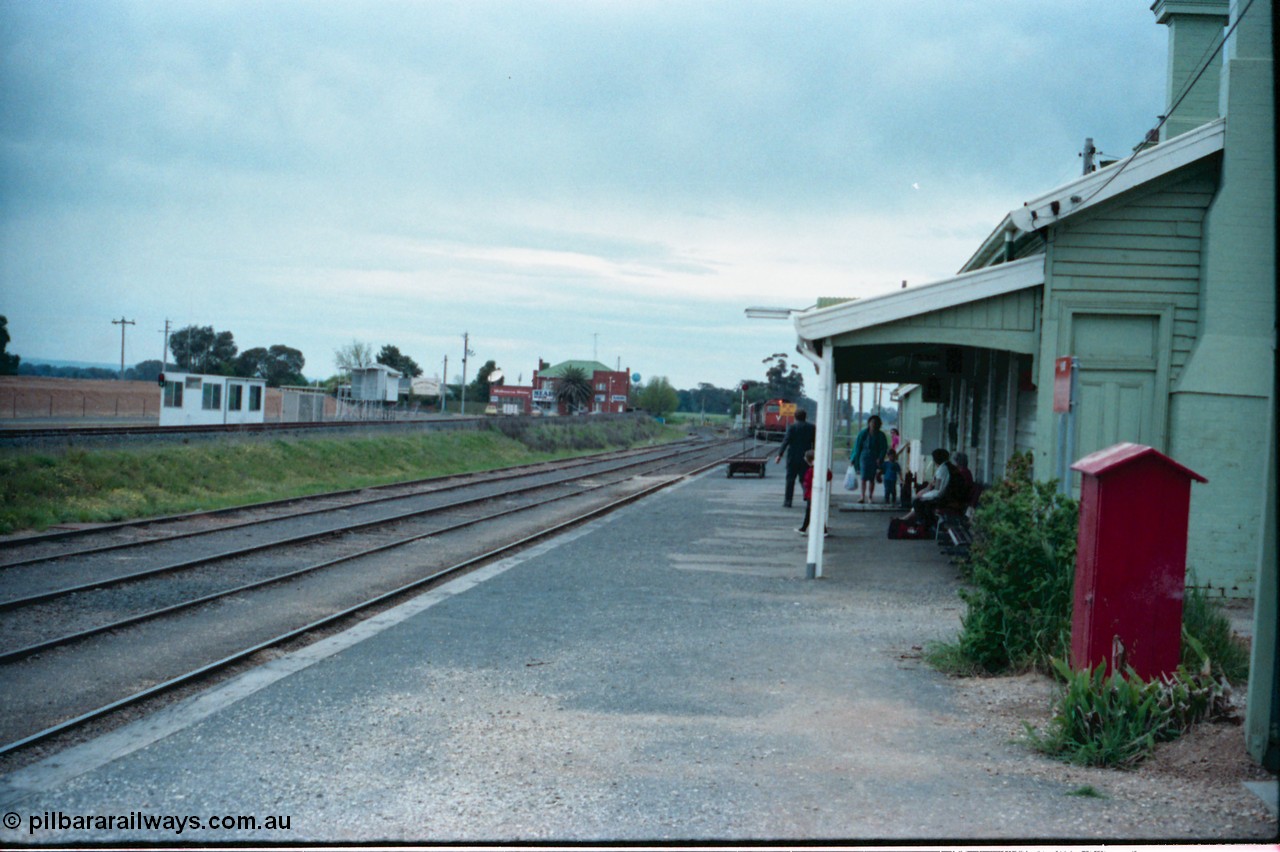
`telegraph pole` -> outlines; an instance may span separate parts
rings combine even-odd
[[[125,319],[122,314],[121,320],[112,320],[112,324],[121,325],[121,355],[120,378],[124,379],[125,363],[125,334],[127,325],[136,325],[135,321]]]
[[[442,414],[446,411],[447,389],[447,374],[448,356],[444,355],[443,370],[441,385],[439,389],[440,401],[440,410]]]
[[[468,357],[475,354],[469,347],[469,334],[464,332],[463,371],[462,380],[460,413],[465,416],[466,385],[467,369],[467,363]]]
[[[162,373],[167,371],[167,363],[168,343],[171,321],[166,318],[165,321],[165,327],[163,331],[164,337],[164,342],[162,354]]]
[[[1093,138],[1085,138],[1084,149],[1082,153],[1083,161],[1083,174],[1088,175],[1096,170],[1094,163],[1094,157],[1097,152]]]

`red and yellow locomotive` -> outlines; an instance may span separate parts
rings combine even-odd
[[[748,406],[748,428],[760,439],[781,441],[786,430],[794,421],[797,408],[796,403],[783,399],[773,399],[754,403]]]

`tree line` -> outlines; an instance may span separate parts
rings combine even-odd
[[[747,405],[772,399],[784,399],[795,402],[808,409],[813,410],[813,401],[804,396],[804,378],[797,364],[789,362],[785,353],[774,353],[763,359],[762,363],[769,365],[765,372],[763,381],[756,379],[744,379],[734,388],[721,388],[708,383],[701,383],[695,388],[676,391],[677,402],[674,410],[686,413],[722,414],[732,416],[739,415],[743,402]]]
[[[215,331],[212,326],[191,325],[173,332],[169,337],[169,351],[173,355],[176,371],[264,379],[270,387],[307,384],[302,372],[306,360],[299,349],[276,343],[268,347],[255,347],[239,352],[231,331]]]
[[[804,379],[797,364],[789,362],[784,353],[773,353],[761,362],[768,365],[763,380],[745,379],[734,388],[721,388],[705,382],[692,389],[676,390],[663,375],[632,388],[632,405],[660,417],[673,411],[738,415],[740,405],[778,398],[792,400],[812,409],[812,401],[804,397]],[[281,344],[239,351],[231,331],[217,331],[211,326],[189,325],[170,334],[169,347],[176,371],[265,379],[268,386],[307,384],[302,372],[306,359],[298,349]],[[335,350],[335,364],[342,373],[380,363],[414,379],[424,372],[415,360],[388,343],[375,353],[373,345],[355,340]],[[22,364],[20,356],[6,352],[9,337],[6,318],[0,314],[0,373],[75,378],[113,379],[120,377],[117,371],[101,368]],[[498,369],[494,360],[488,360],[480,367],[474,379],[466,385],[466,400],[483,405],[488,403],[491,391],[490,376]],[[565,400],[575,407],[587,406],[593,393],[588,376],[572,376],[562,382]],[[160,360],[145,360],[125,370],[124,379],[154,381],[165,367]],[[446,383],[442,391],[452,400],[462,399],[462,383]],[[337,385],[341,377],[333,376],[324,384]]]

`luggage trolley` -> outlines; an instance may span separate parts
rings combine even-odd
[[[743,438],[743,446],[741,455],[729,458],[727,462],[727,477],[731,477],[736,473],[747,475],[753,474],[760,478],[765,476],[767,467],[768,453],[761,457],[754,454],[757,448],[757,439],[754,430],[748,425],[744,423]],[[751,453],[747,450],[747,432],[751,432]]]

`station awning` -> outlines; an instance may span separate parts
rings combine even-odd
[[[971,346],[1029,354],[1037,351],[1040,295],[1044,280],[1045,256],[1040,254],[890,293],[813,309],[797,314],[793,321],[799,337],[817,346],[829,339],[833,345],[836,382],[882,381],[903,383],[921,380],[936,373],[945,347]]]

